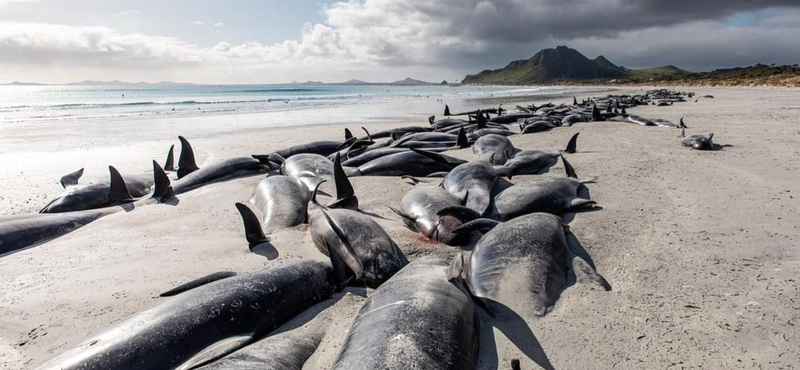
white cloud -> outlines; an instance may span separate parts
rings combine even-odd
[[[112,17],[119,18],[124,18],[137,16],[141,14],[141,11],[137,9],[130,9],[118,13],[112,14]]]
[[[728,26],[725,21],[732,11],[755,6],[752,1],[730,0],[727,7],[711,6],[714,1],[690,0],[684,8],[664,5],[661,1],[647,0],[631,3],[620,0],[566,0],[558,1],[492,0],[352,0],[336,2],[323,8],[324,23],[303,25],[298,38],[272,44],[251,41],[232,44],[222,40],[211,46],[203,47],[175,38],[135,33],[126,35],[108,27],[72,26],[40,23],[0,22],[0,67],[14,66],[18,68],[0,68],[0,79],[19,80],[10,74],[40,67],[42,74],[84,68],[86,72],[111,71],[139,76],[136,80],[181,79],[197,82],[259,82],[313,79],[363,78],[396,79],[413,72],[413,77],[438,80],[503,66],[510,60],[529,57],[540,48],[565,44],[576,48],[591,57],[602,53],[614,62],[636,67],[670,64],[696,69],[763,62],[794,63],[800,59],[800,39],[791,35],[800,34],[800,10],[789,8],[758,16],[751,24]],[[206,23],[199,20],[192,23],[203,27]],[[223,27],[222,21],[207,25]]]

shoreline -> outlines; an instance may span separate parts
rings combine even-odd
[[[800,105],[800,89],[696,89],[717,98],[676,104],[670,107],[641,106],[630,113],[675,121],[685,116],[689,134],[715,132],[714,141],[733,146],[717,152],[695,152],[679,146],[679,130],[608,122],[583,123],[547,132],[509,137],[519,149],[560,150],[575,131],[581,133],[577,152],[568,158],[582,179],[596,178],[588,187],[603,211],[579,214],[570,225],[598,269],[614,288],[609,292],[591,290],[579,284],[565,289],[551,314],[527,322],[546,359],[557,369],[598,368],[665,368],[678,363],[687,368],[797,367],[800,363],[798,342],[800,254],[795,246],[800,242],[797,174],[800,139],[800,119],[791,108]],[[214,271],[250,272],[297,258],[323,259],[303,225],[272,234],[279,257],[271,261],[248,250],[234,203],[248,200],[261,177],[253,176],[216,183],[182,195],[178,206],[154,205],[104,218],[54,241],[0,259],[0,369],[26,369],[120,320],[160,302],[157,294]],[[375,130],[411,124],[427,126],[427,114],[401,116],[394,122],[344,122],[327,125],[274,128],[234,119],[224,124],[163,121],[159,124],[109,127],[79,132],[70,129],[19,133],[23,138],[0,140],[0,171],[5,185],[0,194],[0,216],[35,210],[60,191],[59,176],[84,166],[88,175],[103,175],[109,163],[124,171],[146,170],[152,158],[162,163],[170,144],[177,144],[177,134],[184,134],[192,143],[200,163],[270,151],[318,139],[341,139],[343,128]],[[397,177],[352,177],[361,208],[371,214],[411,259],[427,255],[450,257],[460,249],[425,242],[404,228],[386,205],[396,206],[412,186]],[[338,353],[345,332],[368,292],[350,291],[331,314],[340,319],[332,324],[333,339],[325,339],[305,368],[329,368]],[[511,337],[494,328],[494,345],[482,347],[477,370],[505,368],[512,359],[520,359],[524,370],[537,366]],[[447,152],[457,158],[475,159],[469,148]],[[534,176],[519,176],[513,182],[530,181]],[[563,174],[560,163],[550,173]]]

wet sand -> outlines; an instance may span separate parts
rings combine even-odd
[[[684,88],[717,97],[665,107],[637,107],[630,113],[675,121],[684,116],[690,133],[714,133],[715,143],[732,145],[717,152],[696,152],[679,145],[679,130],[611,122],[583,123],[542,133],[510,137],[518,148],[560,150],[574,132],[581,132],[577,153],[568,157],[582,179],[597,178],[589,187],[602,211],[577,215],[570,227],[614,290],[605,293],[578,284],[565,289],[552,313],[523,325],[509,325],[482,332],[478,369],[508,369],[511,359],[522,359],[522,369],[536,368],[535,363],[557,369],[610,368],[795,368],[800,366],[800,303],[798,294],[800,221],[798,162],[800,150],[800,89],[726,89]],[[213,184],[182,195],[178,206],[152,205],[108,216],[54,241],[0,258],[0,369],[27,369],[114,323],[161,301],[158,294],[182,283],[216,271],[249,272],[298,258],[323,259],[303,226],[272,234],[278,257],[271,260],[249,251],[234,203],[249,200],[259,175]],[[41,128],[16,129],[0,138],[0,216],[36,211],[60,192],[59,177],[84,166],[87,178],[107,176],[106,165],[113,164],[123,172],[147,171],[153,158],[161,162],[179,133],[191,139],[200,163],[265,152],[316,139],[341,139],[344,126],[355,131],[362,123],[286,128],[263,128],[242,117],[225,117],[224,130],[209,124],[194,126],[191,121],[160,122],[156,130],[141,121],[134,126],[115,123],[91,130],[63,129],[55,133]],[[453,256],[457,248],[423,242],[404,227],[386,205],[396,206],[412,186],[393,176],[351,178],[363,210],[381,216],[377,220],[411,259],[421,255]],[[351,321],[368,291],[356,289],[323,316],[327,334],[305,368],[324,369],[333,363]],[[363,123],[371,131],[410,124],[427,125],[426,115],[402,123]],[[468,148],[447,153],[467,160],[475,157]],[[528,181],[533,177],[521,175],[512,182]],[[559,164],[550,173],[563,174]]]

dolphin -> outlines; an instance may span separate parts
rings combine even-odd
[[[697,134],[688,136],[688,138],[685,134],[685,129],[682,129],[681,137],[682,139],[681,141],[682,145],[689,147],[696,150],[714,150],[714,144],[712,140],[714,134],[712,133],[707,136]]]
[[[505,165],[508,169],[509,168],[514,176],[519,175],[541,174],[546,172],[557,163],[561,155],[561,152],[549,152],[534,150],[523,150],[514,155]],[[577,140],[579,133],[575,133],[572,137],[563,151],[567,153],[575,153],[577,149]]]
[[[472,293],[492,314],[497,311],[497,303],[506,306],[523,317],[542,316],[551,310],[560,293],[567,283],[569,271],[573,270],[579,281],[587,281],[606,290],[610,289],[608,283],[583,259],[570,253],[560,218],[551,214],[533,213],[504,223],[488,220],[476,220],[460,227],[456,232],[464,232],[476,230],[489,231],[485,233],[475,246],[467,264],[463,265],[466,283]],[[457,272],[448,276],[452,279],[458,279],[461,274]]]
[[[133,203],[87,210],[52,214],[38,214],[14,216],[0,219],[0,256],[26,248],[38,245],[68,233],[88,224],[104,216],[132,209],[136,206],[154,202],[159,202],[173,195],[169,179],[166,174],[157,163],[153,161],[155,184],[154,189],[149,198],[139,200]],[[119,182],[122,190],[115,188],[116,193],[128,192],[124,189],[124,182]]]
[[[179,160],[178,179],[173,186],[174,194],[180,194],[213,182],[222,180],[237,176],[246,175],[265,172],[268,168],[258,160],[251,157],[237,157],[228,159],[199,168],[196,164],[193,150],[189,142],[184,137],[178,136],[181,142],[182,148]]]
[[[129,202],[136,198],[142,197],[152,191],[153,181],[153,174],[127,176],[123,176],[113,167],[109,165],[110,176],[109,180],[94,181],[87,184],[78,184],[79,179],[83,173],[83,169],[73,172],[62,177],[60,181],[65,191],[41,209],[39,213],[59,213],[101,208]],[[127,192],[123,192],[123,185]]]
[[[375,370],[420,369],[455,370],[474,369],[477,345],[477,319],[473,303],[466,293],[446,279],[447,262],[437,258],[424,257],[413,261],[375,291],[365,302],[350,329],[332,370]]]
[[[504,190],[495,197],[488,214],[491,218],[502,221],[509,220],[527,214],[537,212],[545,212],[557,215],[569,212],[574,212],[594,206],[596,202],[590,199],[589,191],[584,182],[579,181],[572,168],[562,155],[563,161],[569,177],[549,177],[514,185]]]
[[[97,334],[41,365],[36,370],[94,370],[107,369],[124,370],[189,369],[204,365],[248,345],[290,319],[306,308],[329,297],[346,283],[348,274],[356,271],[348,271],[334,250],[331,254],[331,263],[308,260],[294,261],[248,274],[231,277],[209,283],[179,294],[158,305],[136,314]]]

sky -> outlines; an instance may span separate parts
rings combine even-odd
[[[166,81],[218,84],[243,83],[279,83],[309,80],[331,82],[359,79],[369,81],[393,81],[408,77],[430,81],[458,81],[468,74],[502,67],[512,60],[527,59],[540,49],[566,44],[590,58],[602,55],[617,64],[633,69],[671,64],[694,72],[764,63],[793,64],[800,62],[800,0],[359,0],[337,1],[309,0],[174,0],[170,1],[0,0],[0,83],[13,81],[62,83],[85,80]]]

